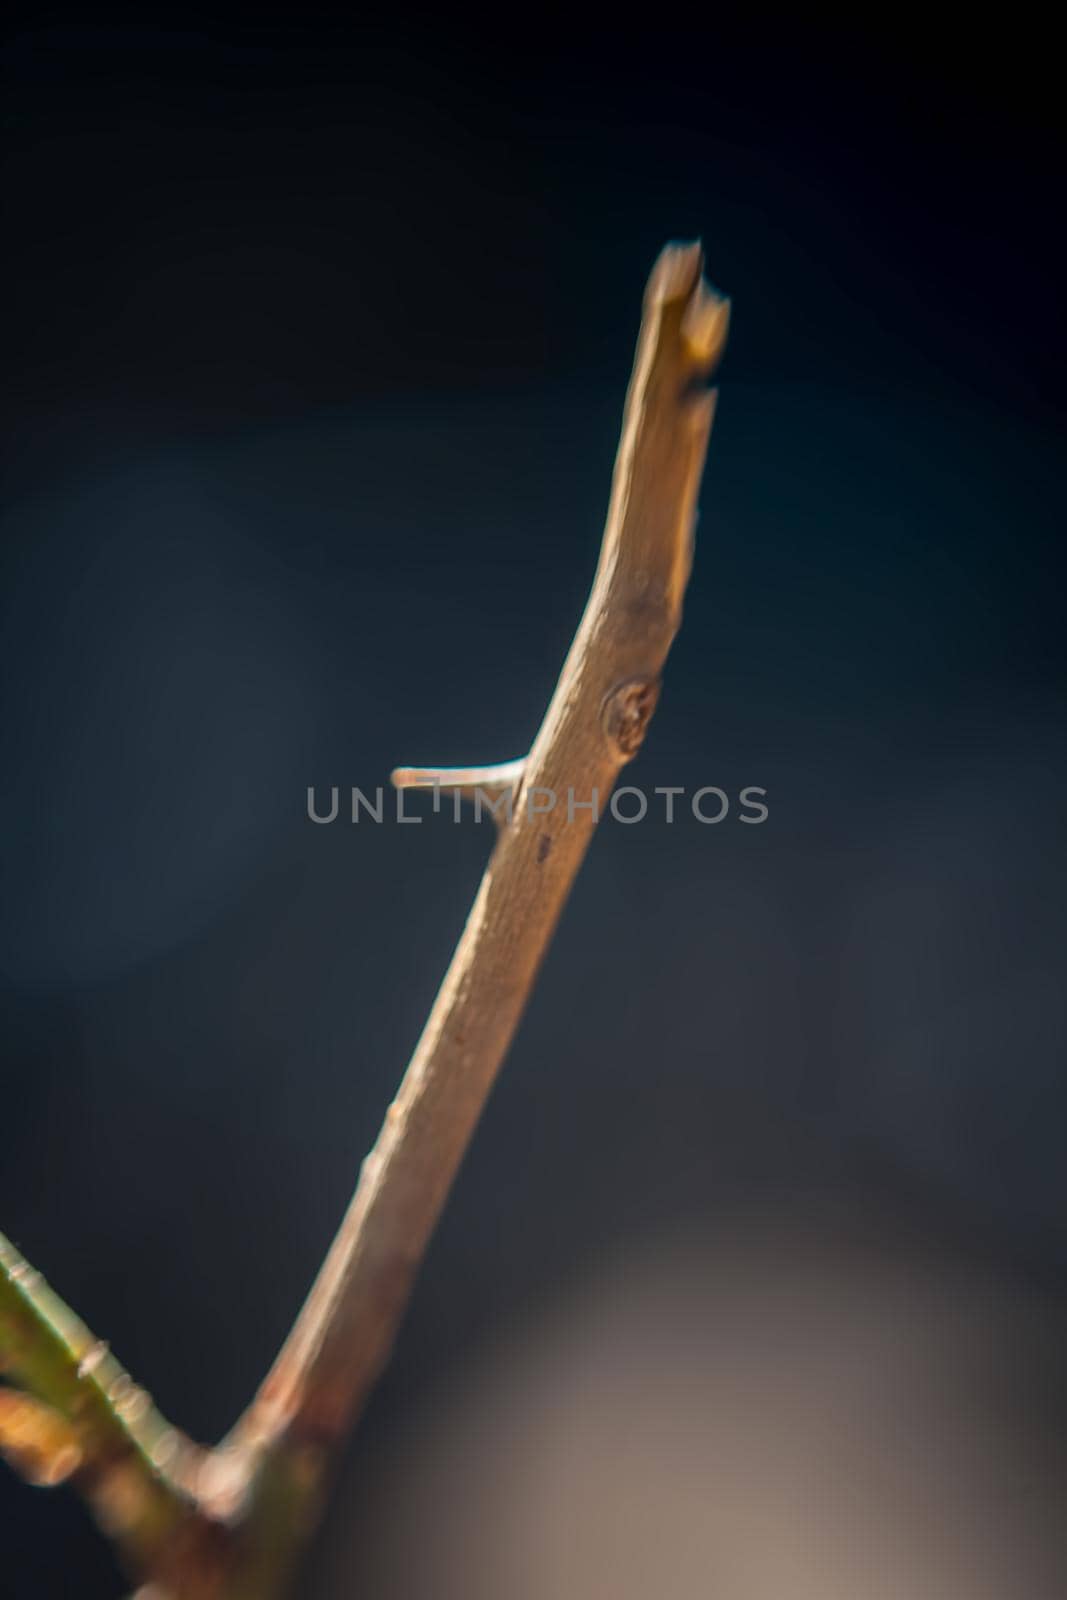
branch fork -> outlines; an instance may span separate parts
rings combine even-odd
[[[699,245],[666,247],[649,280],[600,557],[589,600],[537,736],[526,758],[483,768],[399,768],[391,775],[398,789],[448,790],[491,810],[498,827],[495,848],[439,994],[323,1266],[270,1373],[230,1436],[212,1451],[197,1447],[158,1415],[149,1398],[5,1241],[0,1240],[0,1377],[0,1448],[31,1481],[52,1483],[68,1477],[82,1489],[150,1600],[272,1600],[285,1592],[295,1558],[314,1520],[328,1470],[388,1356],[416,1271],[526,1003],[597,820],[593,807],[542,808],[517,802],[538,792],[608,796],[619,772],[639,751],[657,702],[664,663],[679,625],[691,563],[696,501],[716,399],[706,385],[725,344],[729,305],[704,283]]]

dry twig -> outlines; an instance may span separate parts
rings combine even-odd
[[[696,502],[715,399],[705,386],[724,345],[729,307],[703,283],[700,248],[667,247],[649,280],[601,555],[590,598],[534,745],[523,761],[482,769],[397,769],[397,786],[439,785],[484,794],[499,823],[496,846],[430,1017],[319,1276],[270,1374],[231,1436],[212,1452],[196,1452],[145,1405],[137,1421],[153,1435],[149,1444],[133,1428],[118,1367],[104,1386],[84,1367],[92,1339],[67,1311],[57,1318],[25,1292],[25,1264],[0,1255],[0,1358],[42,1412],[7,1410],[11,1452],[48,1477],[67,1469],[91,1491],[107,1463],[121,1465],[134,1516],[120,1542],[135,1572],[174,1600],[263,1600],[283,1592],[290,1565],[315,1513],[323,1476],[388,1356],[417,1268],[519,1019],[602,808],[620,770],[639,750],[658,697],[662,667],[680,623],[691,558]]]

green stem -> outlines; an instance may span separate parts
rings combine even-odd
[[[146,1392],[135,1384],[112,1354],[0,1233],[0,1373],[61,1414],[70,1423],[82,1451],[82,1464],[73,1477],[105,1527],[138,1572],[150,1564],[155,1551],[189,1515],[194,1501],[185,1486],[198,1452],[155,1408]]]

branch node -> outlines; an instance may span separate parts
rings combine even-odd
[[[606,699],[602,713],[602,726],[619,759],[624,763],[634,759],[641,747],[659,697],[660,683],[658,679],[635,678],[616,687]]]

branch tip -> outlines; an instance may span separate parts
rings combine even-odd
[[[677,242],[666,245],[653,267],[645,292],[644,303],[646,312],[671,302],[686,299],[700,280],[704,262],[703,248],[700,240],[686,243]]]
[[[701,278],[692,293],[682,318],[682,333],[689,351],[695,361],[709,370],[717,363],[725,346],[729,326],[730,302],[726,297],[720,295]]]

